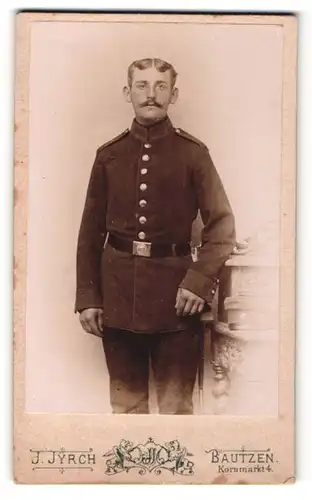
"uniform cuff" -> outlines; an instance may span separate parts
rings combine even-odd
[[[212,279],[205,276],[200,272],[189,269],[185,277],[179,286],[192,292],[206,301],[206,302],[211,304],[214,296],[215,290],[215,280]]]
[[[94,308],[103,308],[103,301],[101,297],[94,292],[94,290],[90,290],[78,289],[77,292],[76,296],[75,309],[75,313],[78,312],[82,311],[83,309]]]

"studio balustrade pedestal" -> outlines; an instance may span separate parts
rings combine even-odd
[[[247,251],[242,255],[234,255],[227,260],[220,275],[215,308],[211,313],[202,317],[203,324],[209,334],[210,359],[213,368],[212,403],[209,413],[216,414],[223,414],[276,416],[278,409],[278,354],[279,294],[279,270],[276,253]]]

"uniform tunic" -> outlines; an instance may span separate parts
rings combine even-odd
[[[144,127],[134,120],[130,129],[98,149],[90,177],[78,240],[77,257],[77,288],[75,311],[93,307],[103,308],[105,326],[137,332],[161,332],[189,329],[191,317],[176,316],[175,303],[178,286],[190,290],[210,303],[213,297],[215,282],[221,267],[231,252],[235,243],[234,217],[222,184],[206,146],[183,130],[174,128],[169,117],[150,127]],[[193,222],[199,211],[203,222],[202,245],[197,263],[192,261],[192,256],[144,257],[117,250],[106,243],[109,233],[131,241],[142,241],[154,244],[176,244],[190,242]]]

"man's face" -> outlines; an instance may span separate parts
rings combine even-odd
[[[132,83],[131,88],[125,87],[124,94],[127,101],[132,103],[137,120],[144,124],[153,123],[165,117],[170,103],[174,103],[177,99],[178,93],[177,89],[172,87],[171,73],[169,70],[165,72],[159,72],[154,66],[143,70],[135,69],[132,76]]]

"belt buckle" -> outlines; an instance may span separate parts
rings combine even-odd
[[[144,257],[150,257],[151,255],[151,243],[149,242],[133,241],[133,255]]]

